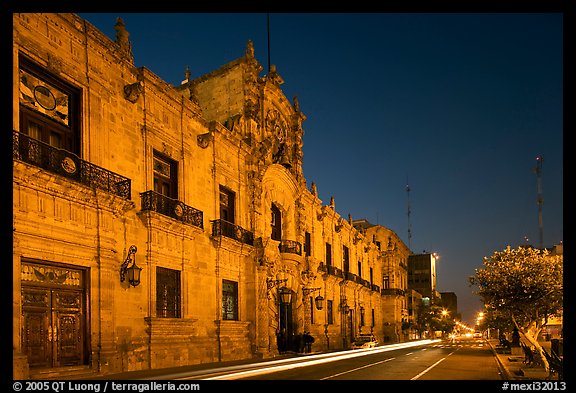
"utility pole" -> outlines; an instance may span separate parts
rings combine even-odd
[[[543,157],[540,155],[536,157],[536,162],[537,160],[536,166],[533,170],[537,178],[537,196],[538,214],[539,236],[539,240],[540,244],[539,245],[540,249],[543,249],[543,229],[542,208],[543,204],[542,187],[542,167]]]

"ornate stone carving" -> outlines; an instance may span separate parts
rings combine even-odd
[[[276,70],[276,67],[273,63],[270,67],[269,73],[267,79],[271,81],[274,85],[279,86],[284,83],[284,81],[282,77],[278,74]]]
[[[317,212],[317,217],[318,221],[322,221],[326,216],[327,215],[326,206],[322,206],[321,209],[321,210],[318,214]]]
[[[206,132],[208,133],[200,134],[197,137],[197,142],[198,146],[204,149],[208,147],[210,142],[211,142],[213,137],[211,132]]]
[[[143,89],[142,85],[140,81],[130,84],[124,86],[124,98],[132,103],[134,103],[137,101],[143,90]]]

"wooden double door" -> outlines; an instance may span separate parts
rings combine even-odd
[[[85,363],[86,339],[84,293],[83,289],[68,289],[53,287],[28,286],[22,285],[22,307],[23,319],[22,344],[24,353],[28,356],[29,367],[46,368],[81,365]]]

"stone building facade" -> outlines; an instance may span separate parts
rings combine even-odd
[[[95,375],[252,358],[270,358],[283,351],[298,351],[296,337],[308,330],[315,339],[312,351],[348,348],[355,335],[372,332],[381,342],[403,340],[402,323],[408,316],[406,298],[408,249],[394,232],[381,226],[361,226],[338,215],[333,198],[327,205],[320,200],[314,183],[307,185],[302,169],[303,123],[306,119],[295,98],[287,100],[280,87],[283,81],[274,66],[264,77],[249,40],[243,56],[202,77],[191,80],[188,73],[180,86],[171,86],[145,67],[135,67],[128,30],[119,18],[114,41],[75,14],[22,14],[13,14],[13,375],[15,379],[61,377],[77,374]]]

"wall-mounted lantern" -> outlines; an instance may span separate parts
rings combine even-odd
[[[135,254],[137,251],[137,247],[133,244],[129,249],[127,257],[123,263],[120,268],[120,282],[124,282],[127,278],[128,284],[136,288],[140,283],[140,275],[142,268],[138,267],[135,260]]]
[[[322,310],[323,308],[324,301],[324,297],[319,294],[314,300],[315,301],[315,305],[318,310]],[[317,291],[320,291],[321,288],[317,287],[315,288],[302,288],[303,292],[303,296],[306,297],[312,294]]]

